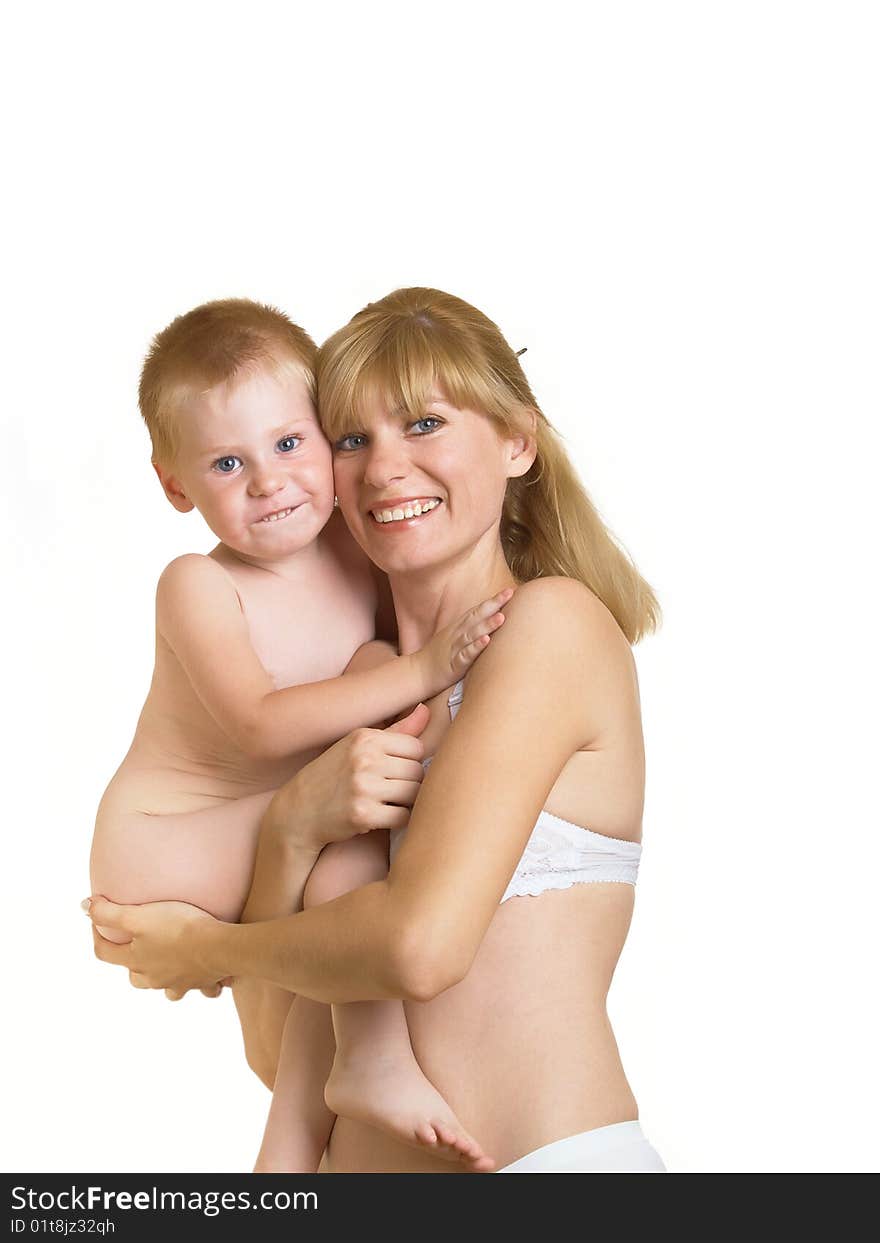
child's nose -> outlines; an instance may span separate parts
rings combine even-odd
[[[267,496],[272,495],[284,487],[284,479],[282,473],[275,467],[265,467],[252,470],[248,488],[249,493],[254,496]]]

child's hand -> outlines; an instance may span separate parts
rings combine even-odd
[[[441,630],[415,657],[420,666],[424,680],[423,697],[427,699],[461,679],[490,641],[490,635],[504,623],[504,614],[499,611],[510,599],[514,593],[514,588],[506,588],[495,596],[470,610],[457,622]]]

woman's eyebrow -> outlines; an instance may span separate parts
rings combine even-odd
[[[425,405],[440,404],[446,406],[451,406],[451,403],[445,398],[435,394],[431,394],[425,398]],[[410,412],[405,406],[401,405],[391,410],[390,413],[396,417],[409,417]]]

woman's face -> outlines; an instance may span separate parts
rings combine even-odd
[[[507,479],[527,472],[535,454],[525,439],[500,436],[493,421],[479,413],[450,405],[440,385],[435,385],[422,417],[414,421],[406,411],[397,414],[380,399],[368,404],[362,418],[334,446],[335,484],[341,510],[355,538],[374,563],[391,575],[421,570],[448,563],[486,540],[497,542]]]

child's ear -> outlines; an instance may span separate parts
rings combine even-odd
[[[194,505],[184,493],[180,484],[176,477],[154,460],[152,463],[166,496],[177,511],[184,513],[193,510]]]

